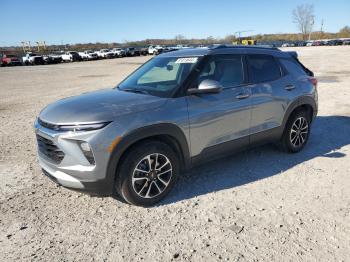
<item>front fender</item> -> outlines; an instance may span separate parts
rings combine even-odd
[[[124,135],[121,139],[117,144],[111,153],[107,169],[106,179],[108,180],[111,185],[114,184],[114,180],[116,176],[116,172],[119,165],[121,157],[126,151],[131,146],[140,141],[147,138],[156,136],[161,135],[166,135],[172,137],[177,143],[182,154],[182,161],[186,170],[190,165],[190,152],[188,143],[185,135],[181,128],[174,124],[170,123],[160,123],[135,129]]]

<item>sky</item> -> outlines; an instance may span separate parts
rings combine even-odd
[[[115,0],[26,0],[0,0],[0,46],[20,45],[20,41],[45,41],[49,44],[64,44],[96,42],[120,42],[139,40],[150,38],[164,38],[171,39],[180,34],[188,38],[224,37],[237,31],[254,30],[247,34],[272,33],[292,33],[298,31],[296,26],[292,21],[292,11],[297,5],[306,4],[314,4],[315,14],[315,30],[320,30],[322,18],[324,22],[324,31],[335,32],[346,25],[350,25],[350,0],[321,0],[317,1],[307,0],[265,0],[247,0],[243,1],[223,0],[136,0],[129,1]]]

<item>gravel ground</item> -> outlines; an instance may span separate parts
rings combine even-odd
[[[36,147],[32,125],[37,115],[44,106],[58,99],[94,90],[113,86],[149,57],[141,57],[44,66],[1,68],[0,73],[0,247],[0,261],[186,261],[350,261],[350,145],[350,85],[350,47],[306,47],[287,50],[297,50],[303,63],[315,72],[319,80],[319,115],[313,126],[310,140],[304,151],[292,155],[279,152],[272,146],[264,146],[204,165],[184,174],[171,194],[156,207],[146,209],[125,204],[111,198],[98,198],[67,190],[54,184],[42,175],[36,161]]]

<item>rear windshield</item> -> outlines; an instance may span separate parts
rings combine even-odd
[[[302,67],[304,71],[308,76],[312,76],[313,78],[314,74],[314,73],[306,67],[299,61],[297,57],[293,57],[293,59],[296,63]]]
[[[303,76],[307,75],[307,73],[302,67],[296,60],[292,58],[293,59],[286,59],[282,58],[284,59],[280,59],[280,61],[285,68],[291,75],[296,77]]]

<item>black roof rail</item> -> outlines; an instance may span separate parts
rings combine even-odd
[[[208,49],[214,49],[231,48],[244,48],[261,49],[269,49],[273,50],[282,51],[276,47],[267,45],[235,45],[219,44],[215,44],[210,46],[209,45]]]

